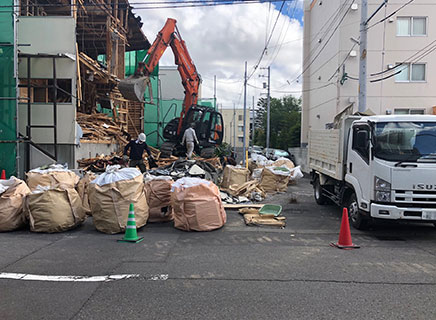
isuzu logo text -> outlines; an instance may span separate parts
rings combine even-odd
[[[420,190],[436,190],[436,185],[429,184],[425,184],[421,183],[423,184],[415,184],[413,185],[413,189]]]

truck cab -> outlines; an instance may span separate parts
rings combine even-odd
[[[333,159],[324,158],[327,162],[336,161],[335,170],[328,170],[328,163],[322,161],[317,164],[310,160],[313,156],[309,156],[309,164],[312,169],[312,180],[315,190],[315,198],[319,204],[328,200],[348,207],[351,223],[355,228],[364,228],[371,218],[384,219],[436,222],[436,116],[399,115],[397,116],[383,116],[351,117],[344,120],[336,135],[337,146],[332,153],[337,158]],[[326,134],[335,130],[322,130]],[[316,151],[316,145],[311,147]]]

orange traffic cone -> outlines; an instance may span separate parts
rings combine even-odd
[[[349,249],[360,248],[360,247],[353,244],[352,242],[350,229],[348,217],[348,212],[347,208],[343,208],[343,212],[339,238],[337,243],[332,243],[329,245],[342,249]]]
[[[6,180],[6,173],[4,169],[3,169],[1,173],[1,175],[0,179],[2,180]]]

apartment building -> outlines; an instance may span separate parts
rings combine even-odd
[[[427,0],[416,0],[410,3],[406,0],[389,1],[369,22],[367,58],[367,111],[376,114],[434,114],[436,110],[436,92],[434,88],[436,84],[436,57],[432,50],[436,36],[436,6]],[[345,110],[350,113],[358,110],[359,38],[361,1],[353,0],[305,0],[304,18],[303,75],[302,80],[303,88],[302,133],[301,138],[302,146],[307,145],[309,129],[323,129],[333,122],[335,115]],[[368,18],[380,5],[382,0],[368,0]]]
[[[222,113],[224,126],[224,142],[228,143],[238,149],[243,148],[244,124],[244,109],[226,109],[224,108],[219,110]],[[248,148],[249,144],[250,134],[250,112],[247,108],[246,115],[246,124],[245,128],[246,136],[246,147]]]

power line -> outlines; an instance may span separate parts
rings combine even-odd
[[[96,2],[80,3],[81,2],[67,4],[63,3],[37,3],[29,4],[7,5],[1,5],[0,8],[21,7],[41,6],[48,7],[63,7],[86,6],[91,6],[112,7],[118,4],[120,6],[127,8],[134,8],[133,5],[159,5],[166,4],[164,5],[173,4],[192,4],[215,3],[223,3],[254,2],[259,0],[185,0],[181,1],[177,0],[171,0],[167,1],[158,1],[136,2],[129,2],[128,5],[117,2],[110,2],[100,3]],[[284,0],[266,0],[262,3],[280,2]],[[288,1],[293,1],[291,0],[285,0]]]
[[[336,22],[342,11],[346,6],[349,0],[346,0],[332,15],[314,36],[313,39],[310,40],[309,45],[311,45],[316,38],[317,38],[322,32],[324,36],[328,34],[333,27]],[[310,58],[311,56],[319,47],[313,47],[309,52],[306,57],[304,57],[303,61],[303,65],[305,65]],[[328,25],[323,33],[323,29],[326,25],[327,25]]]
[[[396,14],[397,13],[405,7],[412,3],[412,2],[416,0],[410,0],[402,6],[385,17],[377,22],[368,27],[367,29],[369,29],[385,21]]]
[[[358,43],[354,43],[350,50],[348,52],[346,56],[342,62],[331,76],[328,80],[329,81],[331,81],[333,77],[334,77],[337,72],[339,72],[340,68],[344,65],[350,54],[353,50],[357,44]]]
[[[273,59],[267,64],[269,65],[273,64],[279,53],[283,45],[283,42],[285,38],[290,26],[291,26],[292,19],[294,18],[297,5],[297,1],[295,1],[293,11],[288,21],[287,27],[280,45],[276,51],[275,49],[275,56],[273,52]],[[279,40],[278,38],[277,44],[280,40],[280,37],[282,32],[284,28],[284,24],[280,33]],[[290,13],[290,9],[291,7],[289,4],[288,14]]]
[[[352,5],[354,4],[355,0],[353,0],[351,4],[349,6],[347,10],[340,20],[338,24],[333,31],[330,36],[324,44],[322,48],[320,50],[310,62],[296,78],[289,83],[292,83],[299,79],[299,77],[305,73],[320,55],[327,45],[339,27],[343,21],[350,10]]]
[[[411,56],[407,58],[397,65],[390,69],[386,69],[380,72],[370,74],[372,75],[370,76],[375,76],[388,72],[390,72],[407,62],[410,62],[411,59],[414,59],[415,56],[421,52],[425,50],[436,42],[436,40],[434,40],[421,49],[417,51]]]
[[[273,48],[273,49],[272,53],[268,53],[268,48],[266,54],[266,55],[270,55],[270,57],[272,57],[276,54],[275,53],[277,50],[278,45],[281,40],[283,31],[286,23],[285,21],[281,26],[280,31],[278,35],[277,40],[275,46],[271,47],[269,47],[269,49]],[[290,11],[290,6],[288,6],[288,9],[286,13],[283,14],[285,15],[289,15]],[[267,64],[265,65],[269,65],[272,63],[269,61],[265,63]],[[290,20],[286,21],[289,22]],[[294,3],[296,3],[295,1]]]
[[[263,49],[259,59],[255,66],[254,66],[252,71],[249,76],[248,75],[247,81],[251,78],[259,66],[259,65],[263,58],[268,47],[268,46],[273,34],[279,18],[283,8],[286,1],[283,1],[279,11],[278,13],[274,24],[269,37],[266,44],[265,45],[264,49]],[[297,0],[293,0],[295,1]]]
[[[303,90],[293,91],[289,91],[273,90],[271,89],[272,92],[281,93],[289,93],[289,94],[306,92],[318,90],[335,84],[330,82],[324,85],[317,87]],[[246,84],[249,86],[256,89],[262,90],[264,89],[250,84]]]
[[[226,84],[234,84],[239,83],[243,81],[243,79],[235,80],[227,82],[228,81],[218,80],[217,78],[216,82]],[[210,80],[214,80],[213,78],[209,78],[209,77],[202,76],[203,79]]]
[[[434,46],[430,48],[420,55],[412,60],[408,60],[411,59],[410,57],[402,62],[398,64],[393,68],[388,71],[393,71],[397,68],[407,63],[408,64],[412,64],[418,62],[422,59],[430,54],[436,50],[436,45],[432,45]],[[371,80],[370,82],[376,82],[385,80],[390,78],[402,72],[403,70],[402,68],[401,70],[385,77],[378,79]],[[432,42],[432,43],[436,42],[436,40]],[[416,53],[412,56],[412,57],[416,55]],[[380,74],[382,73],[377,73]]]
[[[130,7],[130,9],[137,10],[166,9],[188,8],[199,7],[210,7],[228,5],[253,4],[259,4],[266,3],[296,1],[294,0],[225,0],[217,1],[207,0],[203,1],[193,0],[191,1],[177,1],[159,2],[137,3],[139,6],[134,7]],[[0,8],[11,8],[11,12],[12,10],[17,7],[23,8],[28,7],[46,7],[48,8],[53,7],[57,8],[62,7],[68,8],[66,7],[98,7],[107,8],[111,6],[111,4],[99,4],[97,3],[93,4],[89,3],[85,4],[75,3],[77,4],[41,4],[17,5],[8,5],[0,6]],[[87,10],[88,12],[99,11],[101,10],[97,9],[93,9],[91,10]],[[130,3],[131,6],[135,3]],[[166,5],[161,5],[163,3]]]

